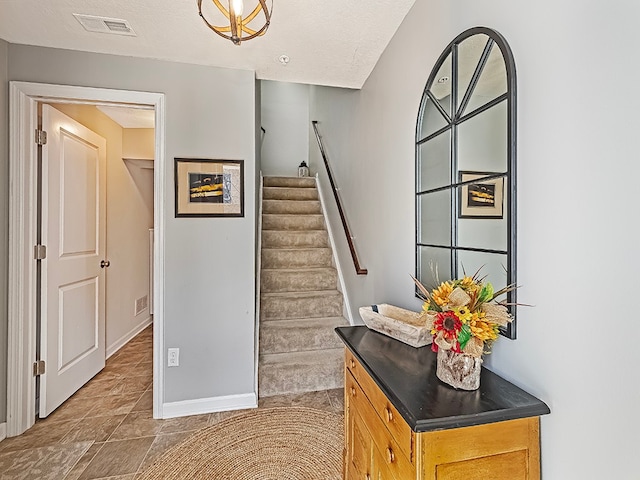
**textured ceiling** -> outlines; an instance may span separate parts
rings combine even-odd
[[[149,58],[222,67],[254,70],[258,79],[262,79],[355,88],[361,87],[415,0],[274,0],[271,24],[265,36],[248,41],[236,46],[209,30],[197,13],[197,0],[0,0],[0,38],[13,43]],[[74,17],[73,13],[110,17],[128,21],[137,36],[124,36],[87,32]],[[286,55],[291,59],[285,67],[278,60],[281,55]],[[251,10],[257,0],[246,0],[245,10]]]

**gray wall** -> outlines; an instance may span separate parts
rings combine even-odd
[[[310,85],[270,81],[261,81],[261,103],[262,125],[266,130],[262,146],[262,170],[264,175],[274,175],[297,176],[297,168],[303,160],[309,163],[309,99]]]
[[[11,44],[9,48],[9,75],[11,80],[159,92],[166,94],[166,138],[165,289],[165,347],[180,347],[180,367],[165,370],[164,402],[172,402],[254,392],[254,332],[255,152],[255,85],[253,72],[27,46]],[[174,157],[245,159],[245,218],[174,218]]]
[[[7,377],[7,330],[8,322],[7,311],[8,239],[8,120],[8,43],[0,39],[0,193],[0,231],[0,423],[4,423],[6,419]]]
[[[337,174],[364,266],[369,269],[368,277],[356,277],[344,246],[338,249],[343,263],[348,266],[347,283],[354,307],[384,302],[420,309],[409,274],[414,271],[414,134],[419,103],[426,80],[440,53],[456,35],[473,26],[484,25],[503,33],[514,52],[518,75],[518,265],[519,301],[536,306],[519,308],[517,341],[499,339],[485,365],[549,403],[552,413],[541,420],[542,472],[545,479],[637,478],[637,468],[632,460],[637,456],[640,391],[631,365],[638,364],[634,339],[640,337],[640,326],[625,300],[637,297],[637,272],[640,265],[634,230],[638,228],[638,216],[632,214],[637,195],[632,183],[640,174],[635,133],[640,99],[632,93],[640,80],[635,22],[640,14],[640,4],[620,1],[612,8],[608,2],[542,2],[417,0],[361,91],[355,92],[326,88],[313,88],[311,117],[318,120]],[[596,73],[606,63],[606,71],[616,71],[616,87],[602,94],[602,77]]]

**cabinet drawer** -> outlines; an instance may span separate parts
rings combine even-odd
[[[379,459],[381,470],[390,472],[394,478],[403,480],[410,479],[415,477],[415,469],[399,444],[391,433],[385,426],[382,420],[373,407],[369,400],[352,375],[348,374],[346,377],[345,387],[349,396],[349,403],[365,423],[365,426],[368,431],[379,454],[374,456]]]
[[[396,440],[400,448],[413,464],[414,460],[415,433],[404,420],[396,409],[391,403],[358,361],[347,348],[345,359],[347,369],[353,376],[370,402],[384,426]]]

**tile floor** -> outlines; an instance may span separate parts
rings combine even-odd
[[[162,420],[152,419],[152,328],[148,327],[110,358],[102,371],[47,418],[39,421],[23,435],[6,439],[0,443],[0,480],[92,480],[132,480],[164,452],[199,429],[212,425],[241,411],[216,413]],[[343,390],[334,390],[263,398],[259,402],[259,408],[277,406],[298,405],[338,412],[343,412]]]

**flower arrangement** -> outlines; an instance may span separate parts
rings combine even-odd
[[[433,337],[432,349],[436,352],[440,349],[468,355],[479,359],[483,354],[490,353],[493,342],[498,338],[499,328],[506,325],[513,320],[504,303],[496,302],[496,298],[516,288],[510,285],[495,292],[491,283],[477,278],[478,272],[474,276],[442,282],[430,292],[416,278],[412,278],[426,299],[423,305],[422,316]]]

